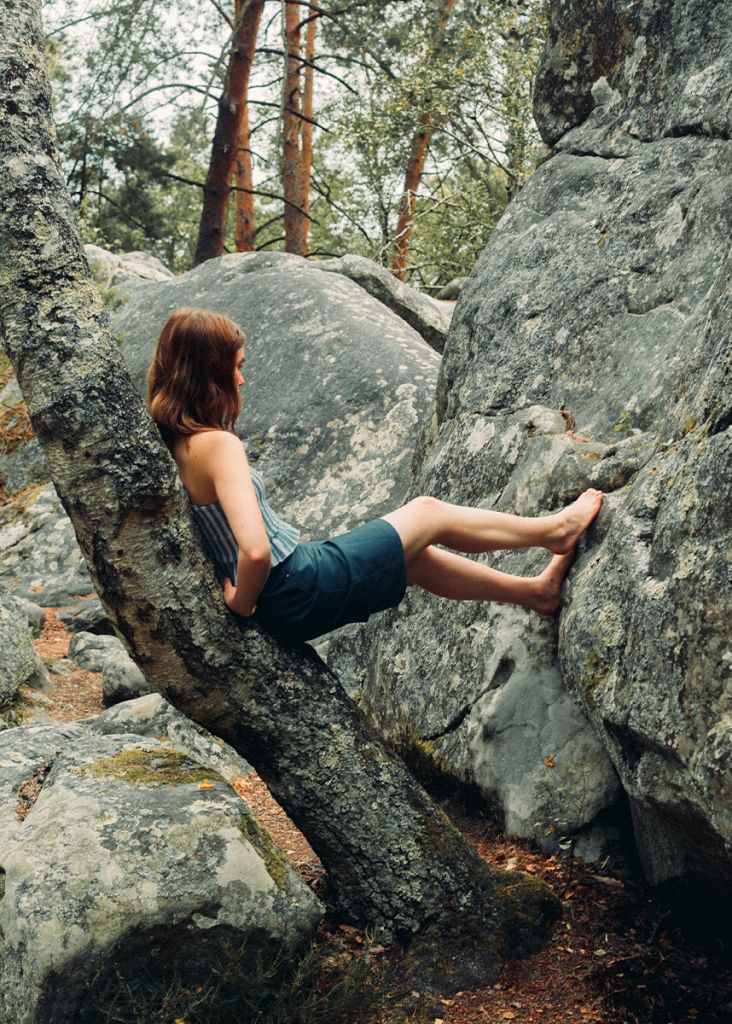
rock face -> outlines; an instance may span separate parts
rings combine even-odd
[[[352,645],[334,643],[328,658],[361,688],[383,724],[427,740],[449,770],[476,782],[501,805],[512,832],[532,833],[532,823],[573,813],[578,824],[612,799],[614,768],[628,794],[643,865],[653,882],[697,870],[719,881],[732,879],[732,654],[729,624],[732,619],[732,291],[732,145],[729,134],[732,87],[732,25],[725,5],[704,1],[611,3],[552,4],[550,43],[540,71],[536,113],[545,140],[556,147],[506,213],[459,298],[441,368],[435,420],[421,440],[412,487],[449,500],[530,514],[559,508],[590,484],[608,492],[601,515],[579,548],[558,629],[530,614],[498,606],[454,605],[414,593],[394,616]],[[545,562],[540,555],[515,553],[490,560],[500,567],[528,575]],[[578,788],[569,802],[564,788],[573,777]],[[592,724],[591,730],[570,702],[570,694]]]
[[[117,288],[120,298],[143,282],[157,282],[171,279],[174,275],[158,258],[148,253],[138,251],[117,255],[96,245],[87,244],[83,247],[95,281],[103,293]]]
[[[453,279],[444,286],[436,295],[436,299],[442,301],[453,301],[457,299],[467,279],[466,277],[459,277]]]
[[[76,725],[9,730],[0,737],[0,762],[3,766],[0,850],[4,894],[0,904],[0,1019],[25,1024],[101,1019],[101,1008],[113,1004],[132,1018],[136,1000],[148,1010],[186,993],[204,987],[214,1016],[219,1005],[244,1011],[248,1000],[256,1007],[267,988],[262,976],[280,954],[295,958],[312,934],[323,907],[222,778],[155,740],[130,736],[100,735]],[[214,980],[229,971],[231,977],[214,993]]]
[[[21,603],[14,598],[4,588],[0,587],[0,729],[6,728],[6,724],[3,713],[15,700],[21,686],[28,685],[34,688],[44,688],[48,683],[48,673],[32,645],[26,610]]]
[[[33,484],[46,482],[49,478],[48,470],[39,444],[32,431],[26,406],[14,375],[8,381],[0,392],[0,483],[5,494],[13,494]]]
[[[65,626],[68,632],[72,633],[81,632],[87,632],[102,635],[114,635],[114,629],[110,620],[97,597],[90,597],[58,611],[57,617]]]
[[[230,782],[236,777],[246,775],[252,770],[250,765],[230,746],[181,714],[157,693],[152,693],[115,705],[85,724],[91,731],[105,735],[131,734],[137,737],[150,737],[164,741],[166,745],[184,754],[198,763],[211,769]]]
[[[352,280],[393,311],[418,332],[428,344],[438,352],[442,354],[450,321],[450,315],[447,310],[428,296],[398,280],[389,270],[372,260],[351,253],[342,257],[320,261],[316,265],[319,270],[342,274]]]
[[[0,582],[14,593],[42,606],[53,607],[70,604],[75,596],[91,594],[93,588],[72,527],[59,500],[53,485],[49,483],[0,507]]]
[[[581,125],[586,141],[593,135],[600,140],[618,129],[643,140],[692,135],[729,139],[732,122],[732,108],[729,87],[730,63],[730,27],[728,6],[711,0],[692,0],[691,5],[679,0],[649,0],[640,5],[631,0],[586,0],[581,6],[570,0],[553,0],[550,6],[549,42],[538,74],[534,114],[546,144],[556,144],[568,130]]]
[[[139,389],[145,391],[145,376],[160,329],[171,312],[179,306],[201,306],[228,314],[243,326],[248,338],[244,403],[240,430],[247,443],[250,460],[260,462],[272,506],[302,529],[305,537],[323,537],[381,514],[400,502],[407,487],[417,425],[433,397],[439,357],[414,330],[346,277],[322,271],[304,259],[283,253],[231,254],[206,263],[184,275],[137,292],[112,320],[124,354]]]
[[[151,693],[153,689],[147,682],[143,674],[129,655],[126,649],[117,636],[95,634],[78,630],[73,635],[68,648],[68,659],[83,668],[93,672],[101,672],[103,677],[103,703],[107,707]]]

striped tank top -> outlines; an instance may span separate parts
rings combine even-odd
[[[238,555],[238,544],[219,501],[204,505],[191,505],[203,539],[205,550],[214,563],[217,578],[221,581],[228,577],[236,586]],[[294,551],[300,536],[300,531],[285,522],[274,512],[266,501],[262,475],[251,467],[251,477],[271,548],[271,568],[278,564]]]

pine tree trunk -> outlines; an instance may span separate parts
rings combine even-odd
[[[314,81],[314,71],[313,64],[315,53],[317,26],[317,16],[311,11],[307,26],[305,56],[307,62],[304,69],[303,120],[301,126],[301,205],[306,214],[310,212],[310,184],[313,154]],[[303,218],[304,256],[308,251],[308,237],[310,222],[308,218]]]
[[[400,202],[399,215],[394,243],[391,269],[394,276],[400,280],[404,280],[408,263],[409,240],[412,233],[415,203],[432,131],[432,123],[429,115],[425,115],[421,128],[413,137],[405,178],[403,193]]]
[[[235,170],[247,100],[248,85],[256,44],[256,33],[264,0],[235,0],[235,18],[231,49],[222,95],[219,100],[217,121],[207,177],[203,192],[203,201],[194,266],[221,254],[224,243],[231,181]]]
[[[251,19],[246,34],[246,61],[249,69],[240,99],[242,111],[236,162],[236,185],[239,190],[236,194],[236,214],[235,237],[237,251],[255,251],[254,201],[249,116],[247,97],[249,77],[255,54],[257,34],[265,0],[254,0],[245,16]]]
[[[252,155],[251,157],[248,110],[245,106],[242,120],[236,166],[236,185],[238,190],[236,194],[236,209],[235,240],[237,252],[250,252],[255,250],[256,237],[255,230]]]
[[[409,241],[413,227],[416,198],[433,129],[432,117],[428,111],[423,114],[420,126],[412,138],[403,191],[400,202],[398,219],[392,255],[391,271],[396,278],[403,281],[405,277],[408,264]],[[454,5],[454,0],[443,0],[433,36],[433,53],[441,48],[451,9]]]
[[[130,379],[81,247],[55,146],[48,82],[44,71],[40,0],[4,0],[0,37],[0,81],[6,83],[0,125],[0,331],[61,500],[72,521],[99,596],[148,681],[180,711],[230,743],[249,760],[324,863],[331,897],[347,919],[370,926],[380,938],[408,943],[415,970],[424,962],[445,988],[483,982],[497,977],[502,960],[535,947],[559,905],[540,883],[525,875],[497,872],[481,860],[382,741],[330,671],[308,646],[286,648],[229,612],[199,544],[188,503],[173,462]]]
[[[301,29],[303,14],[298,0],[282,0],[283,47],[285,55],[285,71],[283,83],[282,116],[282,170],[283,196],[285,201],[284,218],[285,251],[303,256],[307,255],[307,233],[305,225],[307,219],[303,214],[302,124],[303,98],[301,89],[302,75],[302,50]]]

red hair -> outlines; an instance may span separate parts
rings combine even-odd
[[[245,340],[244,332],[228,317],[204,309],[180,308],[171,315],[161,331],[155,354],[148,370],[148,386],[147,405],[167,445],[171,445],[176,437],[190,435],[206,428],[232,429],[241,410],[241,399],[235,377],[237,355]]]

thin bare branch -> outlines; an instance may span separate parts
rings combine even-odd
[[[298,61],[301,66],[307,66],[311,67],[318,72],[334,79],[344,86],[355,95],[359,95],[358,90],[355,89],[347,82],[339,76],[321,67],[316,63],[296,54],[288,54],[288,57]],[[281,49],[277,49],[269,47],[257,48],[257,53],[263,53],[283,57],[285,52]]]
[[[316,224],[320,223],[312,217],[300,207],[286,199],[282,195],[275,193],[258,189],[243,188],[239,186],[231,185],[227,187],[230,192],[243,192],[283,202],[288,205],[292,206],[299,211],[309,220]],[[169,172],[162,172],[162,176],[193,186],[203,189],[206,183],[201,182]]]
[[[216,0],[209,0],[212,5],[233,31],[234,26],[233,21],[226,12]]]

